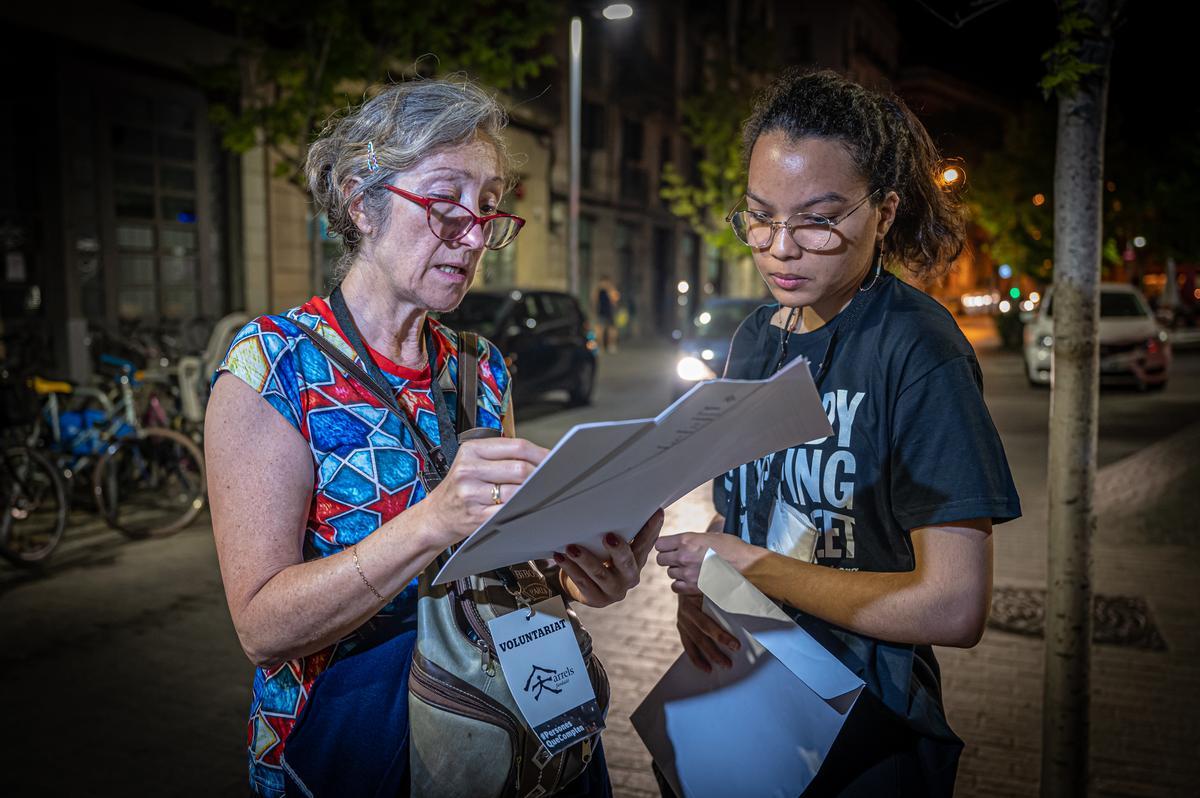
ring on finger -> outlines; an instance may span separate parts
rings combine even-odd
[[[498,505],[502,503],[501,496],[501,489],[499,484],[493,483],[491,486],[491,500],[494,505]]]

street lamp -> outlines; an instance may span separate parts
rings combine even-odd
[[[568,202],[568,292],[579,297],[580,287],[579,238],[581,138],[582,29],[582,19],[578,16],[573,16],[570,21],[569,36],[569,179]],[[633,8],[624,3],[607,5],[601,13],[604,18],[610,20],[622,20],[632,16]]]

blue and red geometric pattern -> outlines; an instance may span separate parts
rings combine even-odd
[[[296,327],[301,324],[314,330],[361,364],[322,297],[316,297],[283,315],[262,316],[247,324],[237,335],[213,379],[228,371],[250,385],[305,437],[313,457],[315,485],[304,537],[305,560],[332,555],[358,542],[426,495],[417,477],[421,466],[414,442],[402,423],[366,390],[344,374]],[[325,650],[255,673],[247,735],[251,788],[259,795],[282,796],[284,784],[280,762],[287,739],[307,701],[313,682],[326,667],[355,648],[360,636],[356,631]],[[453,420],[457,412],[457,336],[453,331],[429,319],[435,345],[434,368],[417,371],[399,366],[372,349],[370,353],[387,378],[399,401],[431,442],[439,443],[439,428],[429,382],[435,371]],[[509,409],[509,377],[502,354],[489,342],[480,338],[477,426],[499,429]],[[390,621],[416,624],[416,580],[379,612]]]

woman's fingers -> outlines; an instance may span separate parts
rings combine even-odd
[[[555,552],[554,559],[561,569],[573,583],[578,593],[581,602],[590,606],[595,606],[609,603],[604,590],[600,588],[590,574],[573,559],[560,552]]]
[[[706,613],[705,613],[700,605],[694,605],[681,612],[682,617],[701,634],[731,650],[736,651],[740,649],[741,645],[739,641]]]
[[[535,466],[543,461],[550,451],[525,439],[497,437],[465,441],[460,446],[459,453],[492,461],[515,460],[525,461]]]
[[[726,669],[732,668],[732,659],[720,649],[716,642],[703,631],[699,629],[689,615],[684,615],[680,617],[681,633],[681,640],[684,632],[699,650],[707,662],[718,665]]]
[[[658,538],[662,528],[665,515],[663,510],[659,509],[650,517],[631,543],[633,554],[636,560],[639,572],[641,568],[645,563]]]
[[[712,666],[699,647],[693,640],[690,632],[684,631],[681,627],[680,632],[680,638],[685,652],[692,663],[699,669],[706,673],[711,673]]]
[[[584,574],[611,600],[616,600],[622,598],[625,592],[616,573],[602,560],[584,547],[572,544],[568,546],[565,553],[568,561],[573,563]]]
[[[630,544],[626,542],[614,533],[609,532],[604,538],[604,545],[609,554],[611,566],[610,570],[615,572],[620,587],[625,591],[637,585],[640,580],[640,568]]]

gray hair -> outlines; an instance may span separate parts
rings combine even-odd
[[[448,78],[415,80],[389,85],[372,98],[343,116],[331,118],[318,139],[308,149],[305,170],[308,187],[317,210],[326,214],[330,230],[342,238],[344,253],[335,276],[343,277],[361,244],[361,232],[350,215],[350,206],[361,195],[363,211],[376,234],[385,230],[390,196],[384,187],[396,172],[410,169],[423,159],[443,149],[463,144],[480,135],[495,146],[502,170],[510,171],[509,157],[502,135],[508,116],[496,99],[463,75]]]

